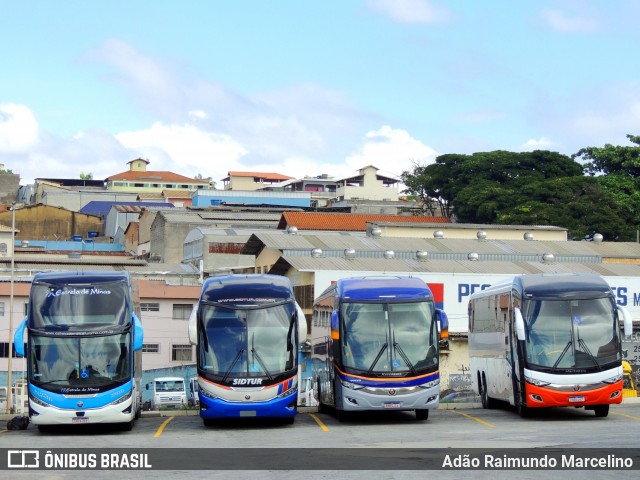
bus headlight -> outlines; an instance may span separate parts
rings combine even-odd
[[[35,404],[41,406],[47,407],[50,406],[50,405],[38,398],[33,395],[29,395],[29,399]]]
[[[199,395],[213,400],[214,399],[218,398],[218,396],[209,391],[199,388]]]
[[[610,384],[616,383],[622,380],[622,375],[617,375],[604,380],[603,380],[605,383]]]
[[[539,387],[550,385],[550,382],[546,382],[541,380],[535,379],[531,377],[525,375],[525,381]]]
[[[439,379],[422,384],[418,386],[423,389],[427,389],[435,387],[439,385],[440,381]]]
[[[129,391],[129,392],[116,400],[115,401],[110,403],[109,405],[117,405],[122,403],[128,400],[132,395],[132,391]]]
[[[340,379],[341,384],[345,387],[350,389],[355,390],[363,389],[365,387],[364,386],[356,384]]]
[[[293,392],[297,391],[297,385],[291,388],[276,396],[278,397],[276,398],[283,398],[287,396],[292,394]]]

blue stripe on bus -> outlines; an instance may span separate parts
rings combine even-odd
[[[125,384],[108,391],[95,394],[89,393],[84,394],[78,393],[68,393],[74,397],[66,397],[65,394],[55,393],[38,387],[32,384],[29,385],[29,393],[44,402],[56,408],[72,410],[79,410],[92,409],[104,407],[117,400],[128,393],[132,390],[132,380]],[[82,402],[82,407],[78,407],[78,402]]]
[[[421,385],[439,379],[439,371],[434,372],[416,377],[388,378],[376,379],[347,374],[336,369],[336,373],[342,380],[366,387],[385,388],[411,387]]]

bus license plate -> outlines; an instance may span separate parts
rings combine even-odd
[[[387,409],[395,409],[400,408],[401,404],[398,402],[386,402],[388,403],[384,403],[384,408]]]
[[[569,398],[569,402],[576,403],[583,402],[585,401],[585,397],[583,396],[570,396]]]
[[[72,418],[72,424],[80,424],[89,423],[89,418],[85,417],[81,417],[79,418]]]

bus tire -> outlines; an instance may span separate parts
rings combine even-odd
[[[317,379],[317,384],[316,388],[318,399],[318,412],[322,413],[326,413],[327,411],[326,405],[323,402],[322,397],[322,393],[321,384],[319,379]]]
[[[203,419],[203,423],[205,427],[211,427],[215,426],[215,420],[213,419]]]
[[[134,421],[135,420],[131,420],[131,421],[120,424],[120,430],[123,431],[131,431],[133,427]]]
[[[521,418],[529,418],[531,415],[531,409],[522,403],[522,401],[518,401],[516,408],[518,413]]]
[[[284,423],[288,425],[293,425],[295,422],[295,416],[290,416],[292,417],[286,417],[285,416]]]
[[[606,405],[598,405],[594,407],[594,412],[596,417],[603,418],[608,416],[609,410],[609,406],[608,404]]]
[[[423,421],[428,419],[429,415],[429,409],[416,409],[415,412],[416,420]]]
[[[480,385],[480,390],[481,402],[484,409],[491,409],[495,407],[495,401],[489,396],[486,382],[486,378],[484,374],[482,374]]]

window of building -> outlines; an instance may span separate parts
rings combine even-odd
[[[0,243],[0,254],[7,254],[8,249],[7,244],[3,242],[4,243]]]
[[[171,360],[174,361],[184,361],[188,362],[192,361],[192,346],[184,344],[176,344],[172,345],[172,349]]]
[[[142,349],[142,353],[159,353],[160,347],[159,349],[159,344],[155,343],[153,344],[143,344]]]
[[[151,311],[158,312],[159,310],[159,303],[141,303],[140,305],[141,307],[141,311]]]
[[[144,183],[134,183],[134,187],[143,188],[145,186]]]
[[[172,189],[176,187],[172,184],[167,184],[166,183],[165,188],[170,189]]]
[[[5,314],[5,304],[4,302],[0,302],[0,316],[4,316]]]
[[[188,320],[193,308],[193,304],[173,304],[173,320]]]
[[[184,189],[188,189],[189,187],[189,185],[183,184],[184,185],[180,185],[180,188]]]
[[[23,315],[26,317],[28,313],[28,305],[29,304],[25,303],[23,305]]]
[[[8,358],[9,352],[9,343],[7,342],[0,342],[0,358]],[[12,345],[12,358],[19,358],[15,350]],[[27,347],[26,342],[24,345],[24,349],[26,352]]]

